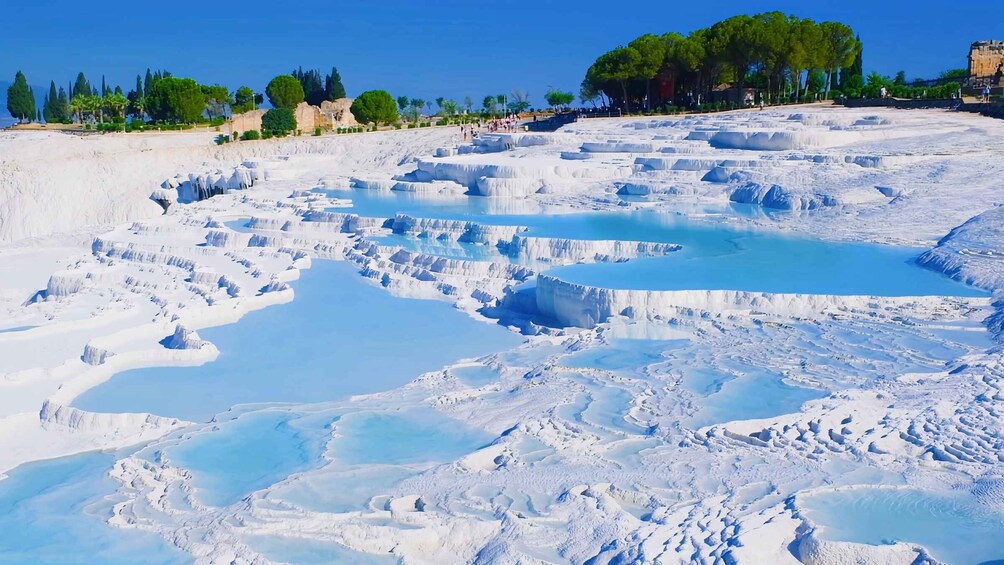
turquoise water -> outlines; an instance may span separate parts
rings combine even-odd
[[[299,538],[285,538],[278,536],[246,536],[242,539],[251,547],[273,561],[303,565],[392,565],[398,563],[398,559],[391,555],[380,555],[358,552],[334,543],[327,544],[311,540]]]
[[[161,367],[126,371],[81,395],[73,404],[81,409],[99,412],[144,412],[202,422],[237,404],[267,402],[321,402],[391,389],[454,361],[509,349],[523,341],[519,336],[499,326],[476,321],[444,302],[398,298],[360,278],[355,267],[343,262],[317,261],[294,285],[296,297],[291,303],[250,313],[238,323],[199,331],[201,336],[217,345],[221,354],[216,361],[197,367]]]
[[[827,396],[825,391],[789,385],[779,375],[751,368],[748,372],[735,376],[712,370],[702,370],[694,373],[684,380],[684,386],[692,392],[703,396],[699,402],[702,408],[688,423],[693,428],[733,421],[765,418],[797,412],[804,402]]]
[[[894,296],[934,295],[983,296],[988,294],[914,264],[922,249],[866,244],[829,242],[746,226],[734,218],[752,214],[746,206],[682,206],[679,213],[648,211],[559,214],[524,214],[498,213],[496,199],[465,197],[456,199],[367,190],[334,191],[356,203],[356,214],[389,217],[399,212],[423,217],[468,220],[494,225],[521,225],[530,228],[526,235],[591,240],[632,240],[681,244],[683,249],[668,256],[638,259],[627,262],[573,265],[552,269],[549,273],[571,282],[607,288],[657,290],[738,290],[783,293]],[[489,261],[506,260],[493,247],[447,244],[398,235],[376,239],[382,243],[449,257]]]
[[[490,444],[494,437],[484,432],[467,427],[429,409],[415,409],[398,413],[366,412],[347,416],[334,425],[336,437],[329,445],[330,454],[338,463],[354,465],[401,465],[448,461],[477,450]]]
[[[629,339],[611,339],[608,343],[572,354],[562,359],[561,363],[565,366],[579,368],[597,368],[628,375],[636,374],[646,366],[666,360],[664,352],[688,345],[689,340],[663,340]]]
[[[397,484],[418,474],[429,467],[450,462],[489,445],[496,437],[448,417],[429,408],[419,407],[402,410],[355,412],[343,415],[331,425],[332,440],[327,445],[325,459],[331,461],[324,468],[302,476],[295,481],[276,487],[272,495],[307,509],[326,512],[348,512],[365,510],[373,497],[390,492]]]
[[[241,233],[253,233],[253,230],[248,226],[249,218],[241,218],[224,222],[223,221],[223,225],[232,230]]]
[[[8,478],[0,481],[0,564],[21,565],[28,564],[91,565],[98,563],[109,565],[131,565],[139,562],[171,564],[192,562],[190,556],[169,546],[156,534],[117,528],[106,523],[112,503],[101,498],[115,491],[117,483],[106,475],[117,457],[111,453],[92,452],[69,457],[26,464],[11,471]]]
[[[961,493],[937,494],[915,490],[865,488],[814,494],[798,498],[798,505],[813,522],[822,527],[820,534],[824,539],[878,545],[901,541],[922,545],[938,560],[955,565],[971,565],[1001,563],[1004,558],[1004,511],[979,505],[970,495]]]
[[[304,430],[298,427],[294,415],[284,412],[263,411],[244,415],[219,430],[200,433],[165,451],[171,462],[192,472],[197,498],[204,503],[215,506],[225,506],[239,501],[248,494],[271,485],[299,471],[305,470],[319,460],[322,448],[323,425]]]
[[[531,199],[497,199],[474,196],[459,196],[431,195],[408,192],[361,189],[314,189],[330,197],[352,200],[352,207],[331,207],[329,211],[351,213],[366,217],[391,218],[398,214],[403,214],[450,219],[463,219],[473,216],[524,214],[529,215],[540,213],[544,210],[543,206]]]
[[[474,365],[451,369],[450,372],[456,376],[467,385],[473,387],[480,387],[499,380],[500,374],[494,369],[490,367],[482,365]]]
[[[643,258],[621,263],[580,264],[556,268],[547,273],[569,282],[606,288],[648,290],[734,290],[782,293],[889,296],[987,296],[986,292],[961,284],[933,271],[917,266],[913,261],[923,251],[918,249],[864,244],[835,243],[763,233],[729,234],[723,231],[716,242],[712,233],[705,234],[709,241],[701,242],[665,257]]]

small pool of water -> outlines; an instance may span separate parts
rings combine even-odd
[[[499,380],[500,376],[499,372],[492,368],[484,365],[472,365],[468,366],[460,367],[450,369],[450,372],[470,387],[481,387]]]
[[[0,481],[0,564],[9,565],[38,564],[67,565],[116,564],[131,565],[139,562],[172,564],[191,563],[190,556],[168,545],[157,534],[113,527],[107,523],[112,503],[102,498],[115,492],[117,483],[107,475],[115,460],[113,453],[91,452],[73,456],[27,464],[10,471],[7,478]]]
[[[940,494],[908,489],[864,488],[825,492],[798,497],[798,505],[812,521],[821,527],[819,533],[824,539],[878,545],[900,542],[909,542],[924,546],[937,560],[956,565],[971,565],[998,564],[1004,561],[1004,511],[979,505],[973,497],[965,493]]]
[[[276,536],[255,535],[242,537],[243,541],[255,550],[261,553],[271,561],[303,565],[394,565],[400,561],[392,555],[379,555],[355,551],[336,543],[326,543],[297,537],[291,538]]]
[[[26,331],[38,327],[37,325],[26,325],[22,326],[19,326],[1,329],[0,330],[0,334],[9,333],[14,333]]]
[[[349,415],[338,421],[334,426],[336,436],[329,445],[329,455],[341,464],[358,465],[403,465],[447,461],[471,453],[488,445],[495,438],[485,432],[465,426],[430,409],[413,409],[397,413],[377,412],[366,412]]]
[[[253,230],[248,226],[250,218],[239,218],[232,220],[223,222],[223,225],[232,230],[241,233],[253,233]]]
[[[688,390],[703,397],[700,401],[702,408],[688,423],[691,427],[696,428],[732,421],[767,418],[795,412],[807,401],[828,396],[825,391],[786,384],[780,375],[753,369],[737,376],[709,369],[702,369],[688,374],[683,383]]]
[[[658,340],[615,338],[605,344],[580,351],[566,357],[560,362],[565,366],[577,368],[596,368],[618,373],[636,375],[646,366],[665,361],[664,352],[686,346],[690,342],[684,339],[676,340]]]
[[[100,412],[141,412],[203,422],[236,404],[274,402],[308,403],[326,401],[387,390],[404,384],[422,374],[453,362],[515,347],[523,338],[501,327],[475,320],[442,301],[398,298],[362,279],[354,266],[343,262],[317,261],[294,285],[296,298],[290,303],[252,312],[235,324],[200,330],[200,336],[216,344],[221,354],[216,361],[197,367],[162,367],[126,371],[81,395],[73,404],[84,410]]]
[[[224,424],[216,430],[196,433],[193,437],[165,450],[172,464],[182,467],[192,472],[197,498],[205,504],[222,507],[238,502],[248,494],[271,485],[295,473],[306,469],[320,458],[326,433],[323,425],[305,429],[298,427],[294,414],[282,411],[261,411],[247,414]]]

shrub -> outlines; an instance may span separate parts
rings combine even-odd
[[[444,126],[449,125],[449,120],[446,118],[442,118],[438,120],[437,119],[436,124],[438,126]]]
[[[261,138],[265,140],[270,139],[274,136],[272,132],[268,130],[263,129],[261,132]]]
[[[414,129],[418,126],[414,123],[409,123],[407,126],[408,129]]]
[[[393,124],[395,129],[398,130],[402,129],[403,125],[401,122],[396,122]]]
[[[244,141],[255,140],[259,140],[261,137],[260,132],[256,130],[249,130],[241,133],[240,139]]]
[[[221,134],[217,136],[216,135],[215,142],[217,145],[222,145],[226,143],[230,142],[230,136],[223,134]]]
[[[274,108],[267,111],[262,117],[262,130],[270,132],[276,136],[284,136],[296,130],[297,126],[294,114],[292,110],[288,108]]]
[[[355,118],[360,122],[368,124],[373,123],[392,123],[398,119],[397,104],[388,92],[381,90],[372,90],[361,93],[352,103],[350,110]]]
[[[315,127],[313,135],[316,136],[321,136],[322,134],[322,129],[319,127]]]
[[[232,137],[233,141],[237,141],[239,136],[238,137],[238,133],[236,131],[232,133]]]

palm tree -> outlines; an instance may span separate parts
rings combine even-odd
[[[75,95],[72,99],[69,104],[70,110],[77,116],[78,120],[82,125],[83,122],[83,112],[85,108],[84,96],[80,95]]]

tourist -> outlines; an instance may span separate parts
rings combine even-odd
[[[990,90],[989,85],[985,85],[982,92],[982,101],[986,103],[989,103],[990,99]]]

